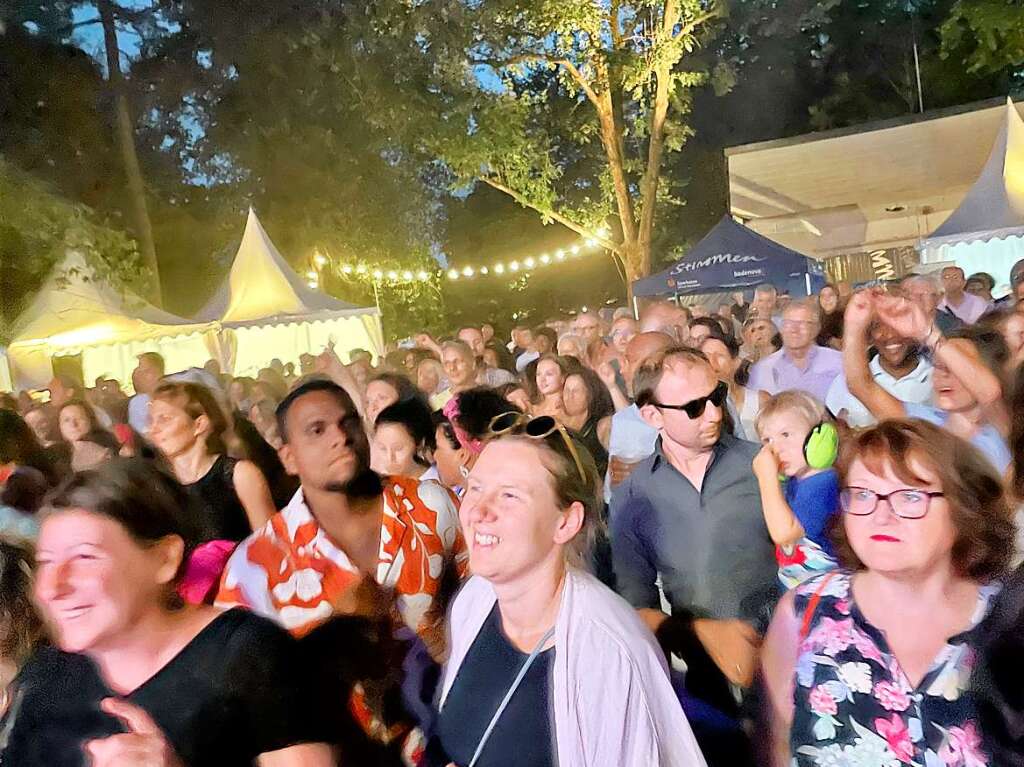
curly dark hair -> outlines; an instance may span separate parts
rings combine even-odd
[[[1015,531],[1012,511],[999,474],[979,450],[966,441],[935,425],[915,419],[887,420],[854,434],[844,443],[837,466],[841,485],[845,485],[852,464],[859,459],[872,473],[883,474],[887,468],[908,485],[926,484],[915,464],[939,478],[956,532],[951,554],[952,562],[957,574],[983,582],[1003,575],[1009,568],[1013,554]],[[844,526],[838,523],[832,530],[840,563],[854,570],[865,569],[846,537]]]
[[[457,395],[459,408],[458,425],[470,438],[477,440],[484,440],[489,434],[490,421],[496,416],[511,411],[519,412],[519,409],[489,387],[477,387],[465,391]]]
[[[19,666],[29,657],[34,649],[45,642],[44,624],[32,601],[32,571],[34,556],[32,545],[25,541],[4,538],[0,538],[0,657]]]
[[[415,444],[416,448],[416,462],[426,466],[430,464],[422,456],[437,447],[435,439],[436,429],[431,417],[431,412],[428,406],[419,398],[404,399],[385,407],[378,415],[375,422],[376,428],[386,423],[401,425],[407,432]]]

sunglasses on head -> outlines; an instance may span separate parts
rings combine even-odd
[[[562,425],[554,418],[550,416],[540,416],[533,418],[525,414],[515,411],[510,411],[491,418],[488,429],[489,435],[494,438],[509,434],[514,434],[532,439],[545,439],[557,433],[570,454],[582,482],[587,483],[586,475],[579,455],[571,437]]]
[[[696,419],[703,415],[706,406],[709,402],[716,407],[722,407],[727,397],[728,387],[724,382],[719,382],[713,391],[707,395],[679,405],[669,405],[652,400],[650,404],[657,408],[682,411],[691,419]]]

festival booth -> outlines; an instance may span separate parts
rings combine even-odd
[[[250,208],[244,234],[226,281],[195,318],[196,322],[215,322],[220,328],[216,358],[220,361],[223,370],[238,375],[254,375],[274,358],[296,362],[301,353],[319,354],[330,344],[345,361],[349,351],[358,348],[366,349],[376,356],[383,354],[384,343],[379,309],[355,307],[310,287],[293,270],[275,247],[260,223],[254,211]]]
[[[165,359],[169,371],[199,364],[209,358],[211,345],[216,344],[216,325],[189,321],[158,309],[131,293],[119,293],[96,277],[79,252],[69,251],[65,258],[51,273],[31,303],[12,324],[12,340],[6,351],[11,370],[12,384],[21,389],[44,388],[53,376],[52,357],[78,357],[84,381],[91,383],[99,376],[110,377],[128,385],[139,354],[148,351],[158,351]]]
[[[707,295],[745,289],[764,283],[769,283],[792,296],[807,296],[820,289],[825,281],[820,263],[775,242],[738,223],[727,215],[679,261],[662,271],[633,283],[634,297]]]
[[[966,275],[981,271],[991,274],[996,279],[997,289],[1008,285],[1010,269],[1017,260],[1024,258],[1024,122],[1013,103],[1008,98],[1005,113],[1005,118],[980,176],[957,208],[931,235],[921,241],[919,247],[922,263],[951,262],[962,268]]]

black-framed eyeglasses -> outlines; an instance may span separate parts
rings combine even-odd
[[[931,491],[909,488],[897,490],[886,494],[881,494],[866,488],[851,486],[842,488],[840,495],[840,503],[845,513],[856,516],[868,516],[876,510],[880,501],[886,501],[895,515],[907,519],[920,519],[927,514],[932,498],[945,496],[943,492]]]
[[[572,438],[561,424],[551,416],[544,416],[532,417],[517,411],[511,411],[494,416],[489,423],[488,430],[490,437],[497,437],[507,434],[515,433],[533,439],[544,439],[554,434],[558,433],[571,456],[581,480],[587,482],[586,474],[579,455]]]
[[[709,402],[716,407],[722,407],[726,399],[728,392],[727,384],[720,381],[711,393],[703,397],[697,398],[686,403],[678,405],[665,404],[652,400],[650,404],[660,409],[683,411],[691,420],[702,416]]]

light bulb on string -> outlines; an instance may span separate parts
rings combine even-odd
[[[341,269],[341,271],[345,274],[351,274],[353,270],[352,266],[348,264],[344,264]]]
[[[448,275],[449,279],[453,280],[457,280],[460,276],[458,270],[454,269],[448,270]]]
[[[382,279],[384,275],[383,271],[379,270],[374,270],[372,273],[373,278],[378,280]]]

